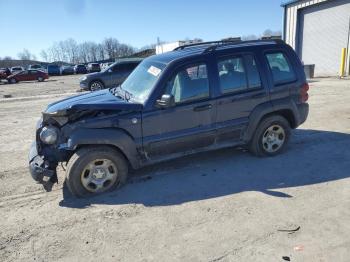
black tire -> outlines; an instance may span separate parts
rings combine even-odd
[[[43,82],[44,80],[44,78],[43,77],[39,77],[37,78],[38,82]]]
[[[79,197],[87,197],[103,193],[112,190],[125,184],[127,179],[128,171],[128,165],[126,160],[122,154],[116,150],[110,147],[106,146],[94,146],[80,149],[72,155],[67,165],[66,174],[66,184],[69,190],[74,196]],[[108,185],[108,189],[104,191],[98,192],[91,192],[84,186],[82,182],[84,174],[83,173],[88,165],[95,160],[97,161],[100,159],[106,159],[111,161],[115,166],[117,170],[116,180],[113,185]]]
[[[288,121],[283,117],[279,115],[273,115],[263,119],[259,124],[256,130],[252,139],[248,145],[249,147],[249,151],[253,154],[260,157],[269,156],[274,156],[281,153],[285,151],[290,137],[291,131],[290,125]],[[263,142],[269,129],[278,128],[276,127],[280,127],[283,132],[277,136],[281,136],[281,138],[277,138],[281,144],[275,148],[273,152],[266,150],[267,145]],[[281,141],[283,136],[283,144]]]
[[[89,85],[89,90],[92,91],[96,91],[104,89],[104,85],[101,81],[96,80],[92,81]]]
[[[14,78],[10,78],[12,79],[8,80],[8,83],[13,84],[17,83],[17,80]]]

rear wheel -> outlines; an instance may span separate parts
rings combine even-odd
[[[126,182],[128,170],[128,166],[124,156],[114,149],[106,146],[98,146],[96,147],[89,147],[78,150],[70,159],[67,166],[67,171],[66,183],[68,188],[72,194],[78,197],[82,197],[99,194],[115,189],[117,187],[122,185]]]
[[[39,76],[39,77],[36,79],[40,82],[44,81],[44,78]]]
[[[97,91],[103,89],[104,87],[103,83],[99,81],[93,81],[91,82],[89,87],[91,91]]]
[[[266,118],[262,120],[257,129],[249,145],[249,151],[258,156],[273,156],[278,154],[284,151],[289,140],[290,134],[291,129],[288,121],[283,117],[278,115],[274,115]]]

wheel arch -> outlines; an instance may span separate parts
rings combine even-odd
[[[132,168],[136,169],[140,167],[140,159],[135,141],[129,134],[120,129],[81,129],[77,130],[69,136],[67,145],[67,149],[75,152],[79,149],[84,147],[103,146],[108,146],[113,148],[120,152],[125,158]]]
[[[104,87],[106,86],[104,81],[100,78],[95,78],[97,79],[93,79],[89,81],[88,87],[90,88],[92,83],[94,82],[98,82],[102,83]]]
[[[253,110],[249,118],[249,123],[245,132],[243,136],[243,138],[244,142],[248,143],[254,135],[255,131],[263,119],[264,119],[273,115],[278,115],[284,117],[289,123],[291,128],[296,128],[298,125],[298,121],[295,114],[293,109],[287,105],[280,107],[276,107],[270,103],[266,103],[258,106]]]

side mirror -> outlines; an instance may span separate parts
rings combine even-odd
[[[156,105],[158,106],[156,107],[163,108],[167,108],[175,106],[175,99],[173,95],[169,94],[165,94],[163,95],[162,95],[161,99],[157,100]]]

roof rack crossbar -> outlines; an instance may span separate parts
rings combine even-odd
[[[276,39],[268,39],[264,40],[257,40],[239,41],[223,41],[222,43],[215,45],[210,46],[203,51],[203,53],[215,51],[217,47],[228,46],[233,46],[243,44],[258,43],[262,43],[273,42],[277,44],[284,44],[286,43],[282,40]]]
[[[251,40],[247,41],[237,40],[227,40],[215,41],[203,42],[191,44],[180,46],[174,49],[174,51],[181,50],[183,50],[190,47],[200,46],[205,45],[209,45],[202,53],[214,51],[217,47],[224,46],[236,45],[244,43],[250,43],[269,42],[274,42],[277,44],[282,44],[286,43],[282,40],[278,39],[267,39],[265,40]]]
[[[224,41],[209,41],[207,42],[202,42],[190,44],[180,46],[174,49],[174,51],[178,50],[182,50],[186,48],[191,47],[205,45],[219,44],[220,43]]]

